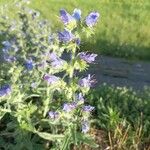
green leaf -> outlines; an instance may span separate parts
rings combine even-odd
[[[37,144],[33,143],[34,150],[43,150],[44,148],[44,146],[40,144]]]
[[[100,146],[97,145],[92,137],[88,135],[80,133],[76,133],[76,134],[78,141],[84,143],[82,144],[86,144],[93,148],[97,148]]]
[[[2,119],[6,112],[0,112],[0,121]]]
[[[5,148],[5,144],[6,144],[4,139],[1,137],[0,138],[0,146],[2,146],[2,144]],[[2,147],[0,147],[0,148],[1,148]]]
[[[57,121],[53,120],[55,121],[52,120],[52,121],[49,119],[43,119],[42,118],[41,123],[48,123],[50,125],[60,125],[61,123],[60,122],[56,120]]]
[[[63,144],[61,150],[69,150],[69,147],[71,143],[71,134],[67,134],[64,139],[63,142]]]
[[[63,139],[64,137],[64,135],[60,134],[51,134],[44,132],[40,132],[36,131],[35,133],[38,135],[42,138],[46,140],[53,141],[60,139]]]
[[[73,125],[71,128],[71,133],[73,141],[74,144],[77,145],[77,139],[76,132],[77,134],[77,129],[76,125]]]
[[[40,95],[36,94],[32,94],[28,96],[23,99],[26,100],[30,98],[36,97],[40,97]]]
[[[7,112],[11,112],[11,110],[0,107],[0,121],[2,119]]]

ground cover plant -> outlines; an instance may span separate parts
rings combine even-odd
[[[45,0],[43,4],[43,0],[31,0],[31,7],[39,11],[44,18],[50,20],[52,26],[56,29],[61,26],[61,23],[56,15],[60,8],[64,8],[69,10],[71,12],[74,8],[78,8],[82,9],[84,13],[83,15],[87,13],[92,10],[98,10],[102,16],[101,23],[97,25],[96,32],[95,36],[87,40],[82,43],[84,50],[93,51],[94,49],[96,53],[104,54],[114,56],[124,57],[134,59],[143,59],[150,60],[150,32],[149,28],[150,24],[150,14],[149,16],[150,10],[150,4],[149,0],[135,0],[137,1],[129,0],[120,0],[116,1],[108,0],[99,0],[101,1],[93,0],[86,0],[88,1],[82,0],[57,0],[59,1],[51,0]],[[0,4],[6,4],[15,0],[0,0]],[[14,9],[10,6],[10,10],[14,11]]]
[[[99,13],[94,11],[89,13],[85,18],[81,18],[81,9],[74,9],[72,15],[62,8],[60,11],[60,19],[65,27],[56,33],[51,32],[51,29],[47,20],[39,20],[40,13],[27,7],[28,0],[25,0],[16,2],[11,6],[16,8],[15,20],[7,15],[8,9],[4,6],[2,10],[0,21],[0,28],[3,41],[1,43],[0,97],[0,122],[1,126],[0,139],[0,148],[6,150],[27,150],[39,149],[68,150],[75,146],[78,147],[82,144],[88,145],[91,147],[97,147],[93,139],[88,132],[90,128],[91,120],[91,112],[95,109],[85,101],[84,97],[86,97],[90,88],[96,82],[91,74],[86,77],[79,78],[76,74],[84,70],[88,69],[90,63],[93,63],[97,54],[85,52],[79,52],[80,46],[80,37],[82,33],[87,37],[91,37],[94,33],[94,27],[98,21]],[[61,59],[64,52],[69,58],[65,59]]]
[[[91,132],[95,135],[95,139],[96,139],[100,146],[100,149],[113,149],[118,150],[122,149],[137,150],[149,150],[150,148],[150,115],[149,117],[150,111],[150,88],[145,88],[142,92],[134,91],[133,89],[129,89],[125,87],[119,87],[109,86],[105,84],[103,85],[102,85],[98,88],[91,91],[88,98],[91,101],[88,103],[96,107],[93,116],[94,120],[93,121],[93,128],[95,125],[95,127]]]

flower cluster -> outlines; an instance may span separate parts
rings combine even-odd
[[[97,54],[87,54],[86,52],[82,52],[78,54],[80,58],[81,59],[87,62],[88,63],[93,63],[94,62],[96,57],[97,57]]]
[[[62,9],[60,11],[60,18],[64,25],[64,30],[57,33],[51,33],[48,22],[39,20],[40,13],[32,10],[23,8],[20,5],[18,6],[21,10],[17,21],[21,20],[22,23],[18,22],[13,30],[9,28],[5,30],[5,34],[9,31],[10,40],[2,41],[2,47],[4,62],[2,63],[8,66],[5,69],[5,76],[0,84],[0,99],[5,99],[7,104],[7,95],[12,101],[12,106],[8,107],[13,109],[11,110],[14,117],[18,117],[17,120],[22,128],[31,132],[36,133],[43,138],[47,139],[44,135],[43,131],[49,134],[55,133],[56,134],[62,134],[67,137],[69,133],[70,135],[76,131],[76,135],[80,131],[84,135],[90,130],[90,119],[91,113],[95,107],[88,105],[88,100],[86,100],[86,95],[95,82],[95,79],[90,74],[86,77],[82,78],[78,78],[75,73],[85,69],[93,62],[94,64],[97,54],[89,53],[80,51],[81,36],[80,29],[82,27],[88,31],[94,27],[99,19],[99,12],[91,12],[85,19],[81,15],[81,10],[76,8],[71,15],[66,10]],[[47,124],[49,130],[46,129],[42,123],[43,119]],[[55,140],[60,144],[53,144],[56,145],[61,145],[60,142],[65,142],[59,138]],[[5,78],[10,78],[9,85],[3,83],[6,83]],[[66,58],[68,55],[72,57],[67,60]],[[26,123],[25,126],[21,124]],[[64,58],[61,56],[65,55]],[[61,126],[62,130],[59,129]],[[61,149],[57,147],[56,149]]]
[[[47,83],[52,85],[53,84],[54,84],[59,81],[59,77],[57,77],[53,75],[46,74],[45,76],[44,74],[44,80],[48,82]]]
[[[88,77],[87,77],[80,79],[78,84],[82,87],[88,88],[92,87],[93,83],[97,82],[94,80],[96,79],[92,79],[91,75],[89,73]]]
[[[64,24],[65,28],[64,31],[60,32],[58,32],[58,38],[60,42],[66,44],[75,42],[78,47],[80,44],[80,38],[75,36],[78,34],[74,33],[74,28],[78,27],[77,26],[78,21],[81,21],[81,10],[77,9],[74,10],[72,15],[69,14],[66,10],[62,9],[60,11],[60,18]],[[76,110],[77,109],[81,108],[81,111],[89,113],[94,110],[94,107],[87,105],[84,106],[85,101],[82,93],[76,94],[77,93],[73,93],[73,98],[75,94],[75,96],[76,98],[70,103],[65,102],[63,105],[63,111],[67,112],[71,112]],[[85,61],[85,63],[92,63],[94,62],[97,55],[98,54],[92,54],[85,52],[76,53],[76,50],[72,52],[72,54],[73,56],[80,59],[81,60]],[[97,23],[99,15],[99,13],[95,12],[91,12],[86,18],[84,23],[86,26],[91,28],[92,27]],[[78,81],[77,85],[82,88],[82,87],[85,88],[90,89],[90,88],[96,80],[92,79],[91,75],[88,75],[88,77],[83,78]],[[82,124],[83,127],[82,128],[83,133],[85,133],[88,131],[89,127],[88,117],[86,118],[84,118],[84,120]],[[56,64],[60,65],[62,61],[61,60],[61,59],[56,56],[57,55],[53,53],[50,55],[52,62],[56,60]],[[58,79],[55,77],[53,77],[53,82],[57,81]],[[72,66],[74,72],[75,69],[75,68],[76,67]],[[49,79],[50,78],[47,78],[47,82]]]
[[[86,18],[86,24],[88,27],[92,27],[96,24],[99,17],[99,13],[97,12],[91,12]]]

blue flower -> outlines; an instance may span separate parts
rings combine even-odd
[[[76,100],[81,101],[79,102],[84,102],[84,98],[82,94],[83,93],[78,93],[80,94],[76,95]]]
[[[89,131],[90,127],[90,125],[88,121],[87,120],[83,120],[85,121],[82,121],[82,133],[87,133]]]
[[[65,25],[66,25],[73,21],[75,19],[68,13],[67,12],[67,11],[63,9],[61,9],[60,12],[60,17],[64,24]]]
[[[57,56],[56,53],[53,52],[49,54],[50,62],[51,62],[51,66],[55,68],[60,68],[62,65],[63,67],[64,61]]]
[[[0,96],[5,96],[11,93],[11,89],[10,85],[5,85],[1,87],[0,90]]]
[[[61,79],[53,75],[46,74],[45,76],[44,74],[44,80],[48,82],[48,84],[54,84],[60,80]]]
[[[14,40],[10,42],[8,41],[4,41],[3,40],[2,45],[5,47],[2,49],[5,54],[7,53],[8,54],[10,50],[12,50],[16,52],[18,51],[18,46],[17,48],[16,44]]]
[[[76,20],[79,21],[81,18],[81,10],[79,9],[74,9],[72,16],[66,11],[67,10],[62,9],[60,11],[60,17],[64,24],[65,25],[67,25],[72,22]]]
[[[81,41],[78,37],[75,41],[78,46],[80,45]]]
[[[59,67],[63,66],[63,63],[64,65],[62,58],[61,60],[60,58],[56,60],[51,62],[51,66],[55,68],[61,68]]]
[[[89,73],[88,77],[86,77],[82,79],[78,80],[80,81],[78,82],[79,86],[87,88],[90,88],[93,84],[94,82],[95,84],[95,79],[94,81]]]
[[[86,52],[82,52],[77,55],[81,58],[79,59],[81,59],[87,62],[87,63],[91,63],[95,61],[95,59],[97,56],[97,54],[87,54]]]
[[[12,44],[8,41],[3,41],[2,43],[4,47],[3,51],[5,52],[11,49]]]
[[[58,59],[58,57],[55,52],[51,52],[50,54],[49,52],[49,59],[52,61],[54,61]]]
[[[88,27],[92,27],[97,23],[99,16],[100,16],[98,12],[91,12],[86,18],[85,22]]]
[[[49,111],[49,113],[48,114],[51,119],[55,119],[59,117],[59,113],[54,111]]]
[[[94,110],[95,108],[95,107],[88,105],[87,106],[83,106],[83,111],[88,112],[90,112]]]
[[[14,52],[17,52],[18,51],[18,47],[15,45],[15,41],[14,40],[10,42],[8,41],[3,41],[2,43],[3,47],[2,52],[3,50],[3,56],[4,60],[8,62],[12,62],[16,61],[16,57]]]
[[[11,56],[7,54],[4,54],[4,57],[3,57],[5,61],[9,62],[13,62],[16,61],[16,57],[15,56]]]
[[[64,42],[65,43],[69,42],[73,40],[74,36],[71,32],[65,29],[63,32],[58,32],[58,37],[60,42]]]
[[[79,9],[74,9],[72,17],[73,16],[78,22],[81,18],[81,10]]]
[[[33,69],[34,65],[32,60],[27,60],[24,65],[25,65],[25,68],[30,71],[31,70]]]
[[[63,110],[67,112],[69,112],[76,108],[77,104],[75,103],[65,103],[63,106]]]

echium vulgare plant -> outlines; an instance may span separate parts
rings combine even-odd
[[[85,34],[87,37],[91,37],[94,33],[94,29],[99,17],[99,13],[95,12],[91,12],[86,18],[81,18],[81,10],[75,8],[72,15],[62,8],[60,11],[60,18],[65,28],[56,33],[51,32],[49,21],[40,19],[40,13],[30,9],[24,4],[29,1],[24,1],[14,4],[15,12],[15,20],[6,15],[7,11],[6,7],[1,14],[0,23],[0,36],[2,37],[0,53],[1,53],[0,84],[0,121],[2,128],[0,131],[0,148],[15,150],[32,149],[45,149],[66,150],[71,149],[76,145],[86,144],[93,147],[97,147],[92,138],[88,132],[90,128],[91,118],[91,113],[95,108],[92,106],[88,105],[88,100],[84,99],[95,82],[92,75],[89,74],[87,77],[80,78],[77,76],[78,72],[86,70],[90,64],[94,62],[97,55],[95,54],[80,51],[81,38],[81,34]]]

